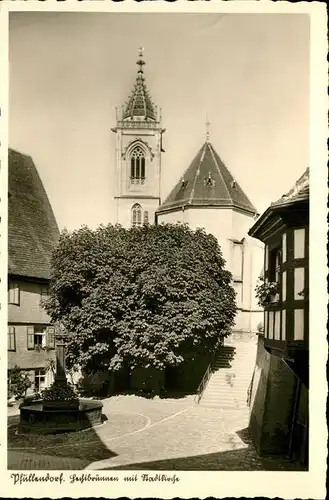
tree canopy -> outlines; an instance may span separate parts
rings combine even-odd
[[[69,367],[78,364],[90,373],[99,369],[117,370],[126,364],[132,368],[137,366],[163,368],[177,365],[184,360],[184,355],[190,351],[211,353],[230,332],[236,312],[235,293],[231,283],[232,275],[224,268],[225,262],[216,239],[202,230],[193,231],[185,225],[168,225],[149,226],[127,229],[118,226],[102,226],[95,230],[84,227],[71,233],[66,231],[62,233],[58,246],[53,255],[50,294],[46,307],[53,321],[60,321],[69,333],[67,363]]]

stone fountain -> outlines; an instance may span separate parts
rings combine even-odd
[[[76,431],[88,428],[102,423],[102,409],[103,405],[100,401],[84,399],[79,399],[71,385],[66,380],[65,368],[66,332],[61,328],[56,328],[55,338],[56,342],[56,369],[55,380],[50,388],[44,391],[42,400],[33,402],[20,407],[20,428],[21,432],[47,433],[52,433]]]

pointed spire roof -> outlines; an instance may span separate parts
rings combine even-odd
[[[141,118],[155,120],[155,115],[154,106],[151,100],[148,90],[146,86],[143,68],[145,64],[143,57],[143,49],[140,49],[139,54],[139,58],[137,62],[138,68],[136,80],[131,96],[129,98],[124,110],[123,118],[126,119]]]
[[[157,211],[159,213],[190,206],[205,206],[228,207],[240,209],[253,215],[257,214],[257,210],[252,204],[244,192],[224,164],[210,142],[207,133],[207,139],[180,180],[164,202]]]

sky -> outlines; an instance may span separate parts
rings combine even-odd
[[[10,14],[9,60],[10,68],[10,103],[9,144],[11,148],[32,156],[44,185],[60,228],[75,229],[85,224],[91,227],[114,222],[115,136],[111,131],[115,124],[115,107],[123,105],[131,92],[136,77],[138,48],[144,47],[146,83],[154,103],[162,109],[163,125],[166,129],[163,139],[161,197],[163,201],[187,168],[205,140],[207,116],[210,122],[210,141],[226,165],[260,213],[272,202],[288,191],[309,165],[309,17],[305,14],[257,14],[79,13],[19,12]]]

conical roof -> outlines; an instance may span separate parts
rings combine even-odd
[[[56,246],[59,238],[59,231],[48,197],[33,161],[30,157],[10,149],[8,160],[8,189],[9,193],[8,210],[8,273],[16,275],[37,278],[50,279],[50,274],[52,253]]]
[[[224,164],[210,142],[206,141],[197,154],[179,182],[177,184],[164,202],[157,211],[159,213],[190,206],[212,206],[237,208],[254,215],[258,212]]]
[[[139,55],[139,60],[137,61],[138,69],[136,80],[131,96],[129,98],[124,110],[123,119],[132,119],[136,117],[141,118],[155,120],[155,113],[153,105],[148,90],[146,86],[144,74],[143,67],[145,63],[142,57],[142,50]]]

